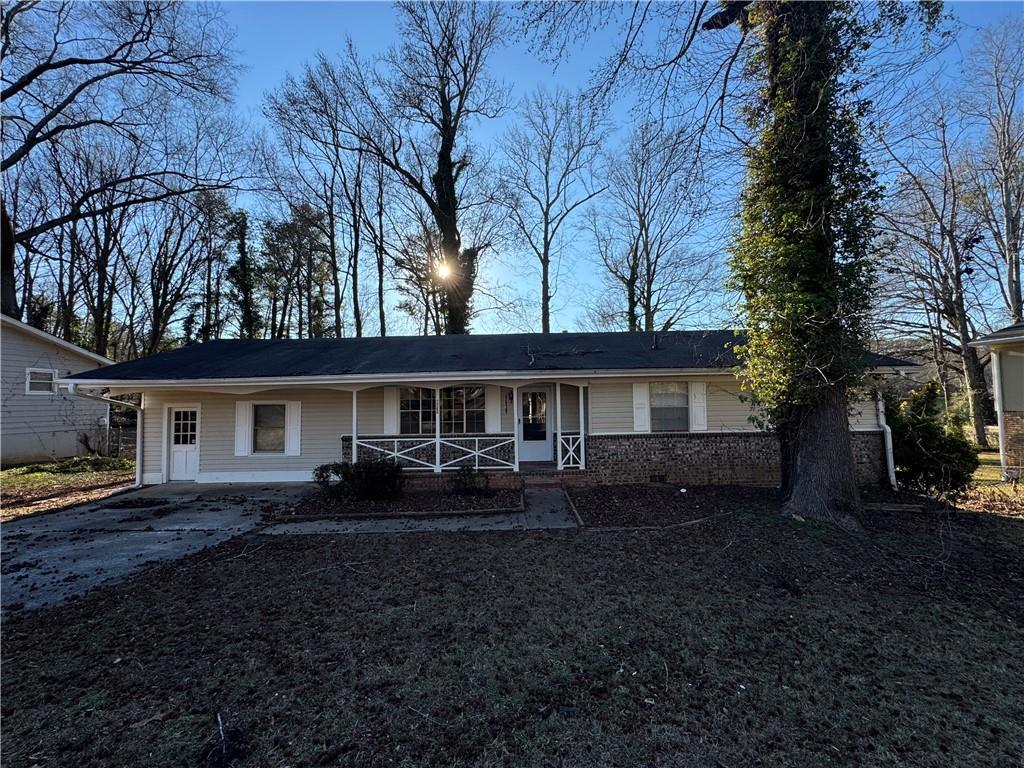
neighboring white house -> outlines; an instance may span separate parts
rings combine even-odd
[[[525,472],[557,472],[568,483],[648,482],[651,478],[696,484],[777,482],[779,450],[775,436],[758,430],[736,378],[733,331],[677,331],[662,333],[583,333],[284,340],[223,340],[192,346],[66,378],[60,386],[94,395],[142,392],[140,478],[146,485],[171,481],[226,482],[309,481],[317,464],[385,457],[428,475],[467,466],[509,475]],[[884,414],[878,403],[868,400],[851,408],[851,429],[860,478],[865,483],[885,483],[888,477]],[[875,356],[871,365],[882,370],[904,366],[903,361]]]
[[[83,436],[96,448],[105,434],[109,418],[108,404],[70,396],[57,391],[56,379],[112,364],[109,360],[5,315],[0,315],[0,461],[5,466],[25,462],[80,455],[86,451]]]

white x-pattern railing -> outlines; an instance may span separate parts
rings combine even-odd
[[[578,469],[583,467],[583,439],[580,434],[566,433],[560,433],[559,436],[560,445],[558,469]]]
[[[357,448],[372,451],[372,458],[387,458],[397,461],[412,464],[409,469],[426,469],[437,471],[452,467],[470,466],[467,460],[472,457],[474,469],[515,469],[515,462],[501,457],[497,452],[501,449],[514,444],[514,437],[465,437],[448,439],[440,438],[378,438],[360,439],[356,441]],[[429,461],[420,458],[428,448],[432,451],[435,460]]]

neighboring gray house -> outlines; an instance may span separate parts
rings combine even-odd
[[[56,392],[56,379],[112,364],[109,360],[5,315],[0,315],[0,462],[5,466],[24,462],[79,455],[87,451],[81,437],[86,436],[92,446],[98,447],[106,432],[109,416],[109,405]]]
[[[149,485],[171,481],[228,482],[309,481],[317,464],[367,458],[389,458],[428,475],[468,466],[508,476],[538,471],[559,473],[566,483],[646,482],[653,478],[696,484],[778,482],[778,448],[775,436],[757,430],[736,376],[733,331],[684,331],[660,333],[584,333],[285,340],[220,340],[65,378],[60,385],[79,392],[115,394],[142,392],[140,481]],[[878,401],[855,403],[850,415],[859,475],[865,483],[886,483],[892,470],[883,409]],[[880,370],[904,366],[902,361],[876,356],[871,363]]]

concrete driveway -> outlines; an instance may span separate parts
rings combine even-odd
[[[250,531],[260,523],[260,512],[268,504],[289,504],[310,490],[310,484],[294,483],[264,487],[252,485],[198,485],[182,483],[148,487],[69,509],[11,521],[0,526],[0,603],[5,611],[16,608],[32,609],[60,603],[105,582],[122,579],[152,563],[177,559]]]

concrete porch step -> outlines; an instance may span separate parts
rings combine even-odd
[[[537,476],[524,475],[523,478],[524,487],[528,489],[562,488],[562,480],[556,476],[546,475],[535,475]]]

